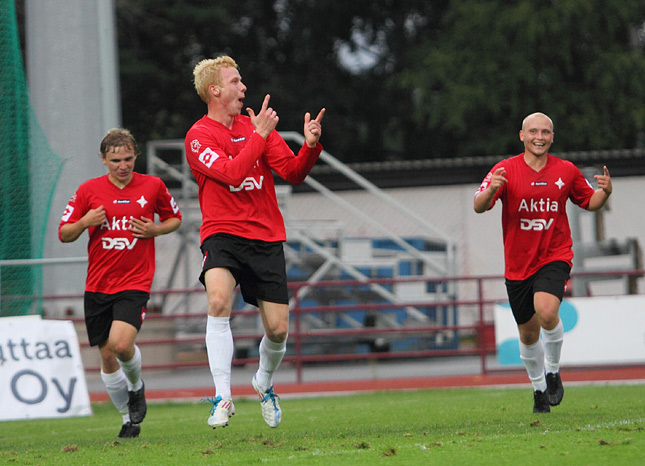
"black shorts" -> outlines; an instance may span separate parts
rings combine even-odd
[[[248,239],[233,235],[218,233],[208,237],[201,246],[203,257],[202,271],[199,278],[201,283],[205,285],[204,278],[205,272],[210,269],[219,267],[228,269],[231,273],[240,287],[244,301],[257,307],[257,299],[275,303],[285,304],[289,303],[283,242],[270,242]]]
[[[537,292],[545,292],[555,296],[562,302],[567,282],[570,277],[570,267],[568,263],[561,261],[556,261],[545,265],[531,276],[524,280],[505,280],[510,305],[517,325],[524,324],[530,320],[535,312],[534,303],[534,294]]]
[[[105,342],[108,338],[113,320],[123,321],[132,325],[139,331],[145,316],[147,303],[150,296],[147,292],[136,290],[130,290],[112,294],[108,294],[92,292],[84,292],[85,323],[90,345],[95,346]]]

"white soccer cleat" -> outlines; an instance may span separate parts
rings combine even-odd
[[[213,399],[207,398],[206,400],[212,403],[210,411],[210,416],[208,419],[208,425],[213,428],[221,427],[225,427],[228,425],[230,417],[235,414],[235,408],[232,400],[223,400],[220,395]]]
[[[262,391],[258,385],[255,375],[253,375],[252,384],[258,395],[260,400],[263,418],[269,427],[274,428],[280,425],[282,412],[279,403],[280,397],[273,392],[273,386],[266,391]]]

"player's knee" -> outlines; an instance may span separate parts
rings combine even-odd
[[[132,344],[128,341],[122,340],[124,341],[119,341],[115,342],[112,346],[112,350],[115,355],[119,359],[123,361],[131,359],[132,348]]]
[[[542,313],[540,317],[540,327],[547,329],[552,329],[558,324],[559,320],[559,316],[557,310],[556,311],[546,312]]]
[[[229,301],[222,295],[218,293],[210,293],[208,297],[208,313],[210,316],[219,317],[230,314],[230,308]]]
[[[538,341],[539,337],[539,331],[535,332],[531,331],[526,331],[524,332],[520,332],[520,341],[525,345],[530,346],[534,344]]]
[[[115,355],[112,353],[107,354],[101,353],[102,368],[104,372],[108,373],[112,373],[118,370],[120,367]]]
[[[280,324],[270,329],[267,329],[267,337],[272,341],[276,343],[280,343],[284,342],[287,338],[288,334],[288,323],[286,324]]]

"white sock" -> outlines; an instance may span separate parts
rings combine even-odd
[[[233,338],[230,326],[230,321],[229,317],[216,317],[208,316],[206,335],[205,339],[209,364],[215,386],[216,396],[220,396],[224,399],[232,399],[231,392],[231,368],[234,350]]]
[[[273,385],[273,374],[279,366],[286,352],[286,345],[287,339],[281,343],[272,342],[266,335],[264,335],[259,346],[259,353],[260,359],[259,364],[259,368],[255,376],[259,387],[264,391],[270,389]]]
[[[542,341],[539,338],[536,343],[530,346],[526,345],[519,341],[520,357],[525,367],[532,384],[535,391],[539,390],[543,392],[546,390],[546,381],[544,371],[544,349]]]
[[[118,361],[126,377],[129,391],[136,391],[142,388],[141,373],[141,366],[142,362],[140,350],[136,344],[134,347],[135,351],[133,357],[128,361],[123,361],[117,358]]]
[[[547,373],[556,373],[559,371],[560,365],[561,350],[564,337],[564,333],[562,321],[560,320],[556,327],[551,330],[542,329],[542,333],[545,355],[545,368]]]
[[[101,369],[101,376],[111,400],[117,409],[122,415],[124,424],[129,421],[129,413],[127,404],[129,400],[128,393],[128,388],[124,372],[120,368],[116,372],[109,374],[104,373]]]

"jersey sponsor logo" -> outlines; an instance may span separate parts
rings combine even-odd
[[[527,212],[558,212],[558,201],[551,201],[549,197],[545,199],[541,198],[539,199],[522,199],[518,208],[518,212],[526,211]]]
[[[479,192],[484,191],[488,186],[493,175],[492,170],[491,173],[490,171],[482,182],[478,191]]]
[[[208,168],[210,168],[214,161],[218,159],[219,158],[219,154],[218,154],[210,148],[206,148],[204,151],[199,154],[198,159],[201,162]]]
[[[540,231],[549,230],[554,221],[553,217],[547,221],[546,219],[520,219],[520,228],[523,230],[527,230]]]
[[[130,204],[131,201],[127,199],[118,199],[113,201],[114,204]]]
[[[62,217],[62,221],[65,222],[67,222],[70,218],[74,210],[74,207],[68,204],[66,207]]]
[[[174,199],[174,197],[171,197],[170,200],[170,204],[173,211],[173,213],[178,214],[176,213],[180,210],[179,209]]]
[[[101,229],[116,230],[121,230],[125,231],[128,228],[130,220],[133,216],[123,216],[120,218],[116,217],[112,217],[111,222],[109,218],[102,223],[100,227]]]
[[[127,248],[129,250],[133,249],[136,243],[138,238],[133,238],[132,242],[127,238],[117,238],[103,237],[101,239],[103,248],[108,250],[112,249],[119,250],[123,250]]]
[[[246,137],[239,137],[237,138],[233,138],[230,140],[234,143],[242,142],[246,140]]]
[[[177,214],[179,210],[179,209],[173,197],[167,187],[166,188],[166,193],[170,198],[170,205],[172,209],[174,214]]]
[[[246,191],[257,189],[262,189],[263,182],[264,176],[260,176],[259,183],[255,178],[251,177],[247,177],[237,188],[229,184],[229,188],[231,192],[236,192],[244,190],[248,190]]]
[[[201,146],[200,142],[196,139],[195,139],[190,142],[191,151],[195,153],[196,153],[200,151]]]
[[[548,186],[548,183],[546,181],[542,181],[540,182],[536,182],[530,183],[534,186]]]

